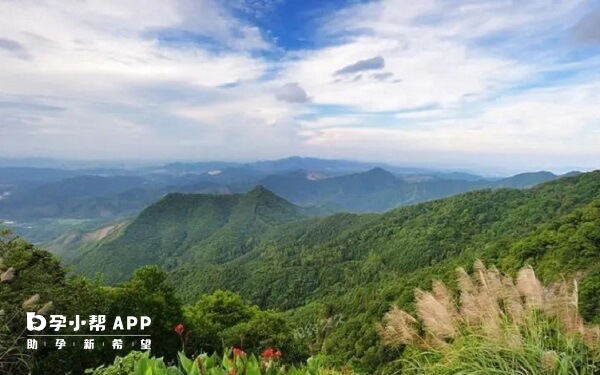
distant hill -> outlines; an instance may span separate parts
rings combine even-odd
[[[528,188],[542,182],[561,177],[548,172],[527,173],[500,180],[487,180],[480,176],[462,172],[450,172],[392,166],[379,163],[365,163],[352,161],[297,157],[248,163],[219,162],[175,163],[158,166],[142,166],[119,169],[100,168],[92,169],[71,169],[16,167],[0,168],[0,221],[8,222],[20,234],[37,243],[47,243],[67,233],[94,230],[130,218],[168,193],[236,194],[245,193],[257,185],[263,185],[291,203],[305,207],[313,214],[328,214],[336,212],[384,212],[397,207],[437,199],[478,189],[507,187]]]
[[[493,187],[500,188],[525,188],[532,187],[543,182],[554,180],[560,177],[560,176],[547,171],[539,171],[541,172],[524,173],[515,175],[495,182]],[[573,174],[567,175],[572,176]]]
[[[0,183],[5,184],[39,183],[58,181],[62,179],[76,176],[80,172],[62,169],[44,168],[22,167],[0,167]]]
[[[83,175],[18,189],[7,198],[0,201],[0,217],[6,216],[12,219],[18,219],[27,220],[33,218],[39,219],[56,217],[67,218],[90,218],[115,217],[122,214],[135,212],[145,205],[149,204],[160,197],[160,193],[152,193],[147,181],[143,178],[132,176],[109,176]]]
[[[172,193],[167,195],[159,201],[142,211],[138,217],[115,234],[96,242],[89,243],[77,254],[68,255],[65,259],[76,264],[77,271],[89,274],[102,270],[108,281],[120,281],[129,277],[134,269],[142,265],[151,264],[161,264],[167,268],[186,267],[188,262],[195,260],[200,264],[205,261],[220,263],[241,256],[247,252],[264,232],[275,226],[300,219],[306,216],[303,210],[278,197],[260,185],[246,194],[218,195],[188,194]]]
[[[451,174],[446,180],[435,175],[419,175],[397,176],[381,168],[377,167],[368,171],[353,174],[321,179],[311,179],[309,174],[272,175],[260,181],[263,185],[284,198],[296,204],[306,206],[314,205],[328,207],[335,211],[368,212],[383,212],[399,206],[432,200],[479,189],[490,188],[527,188],[562,177],[548,172],[527,173],[495,181],[477,179],[473,176],[462,176],[467,179],[458,179],[462,174]]]

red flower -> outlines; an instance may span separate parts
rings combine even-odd
[[[262,352],[261,357],[265,359],[278,359],[282,357],[282,352],[279,350],[276,351],[272,348],[268,348]]]
[[[268,348],[262,352],[261,357],[266,358],[264,359],[269,359],[274,357],[275,356],[275,352],[273,348]]]
[[[234,356],[244,358],[246,357],[246,354],[242,349],[238,348],[233,348],[233,352]]]
[[[236,375],[237,371],[235,368],[233,368],[229,370],[228,374],[231,375]]]
[[[180,323],[181,324],[179,324],[174,327],[174,331],[179,335],[183,335],[182,334],[184,330],[184,325]]]

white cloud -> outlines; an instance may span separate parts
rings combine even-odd
[[[26,60],[0,51],[0,70],[1,92],[10,105],[0,106],[3,122],[0,126],[1,150],[8,155],[25,155],[29,154],[87,158],[124,156],[135,157],[183,157],[195,154],[189,149],[181,150],[179,142],[193,136],[202,136],[188,120],[160,100],[174,101],[162,92],[166,89],[183,97],[203,96],[208,92],[218,93],[220,86],[254,81],[261,77],[270,66],[263,59],[252,56],[250,49],[271,48],[256,27],[237,20],[223,6],[209,0],[196,1],[186,0],[149,1],[127,0],[117,2],[103,1],[25,1],[20,2],[0,2],[0,34],[10,47],[18,45],[20,54],[25,52],[32,57]],[[164,43],[154,36],[172,29],[193,33],[191,37],[208,38],[210,44],[190,44]],[[32,101],[60,107],[60,111],[32,112]],[[262,108],[265,118],[278,115]],[[220,123],[211,123],[215,134],[219,132]],[[255,101],[246,104],[262,107]],[[210,110],[219,112],[219,105]]]
[[[504,98],[469,117],[461,117],[459,113],[439,119],[437,110],[419,112],[423,117],[411,117],[410,123],[393,127],[380,126],[375,120],[370,127],[358,126],[340,126],[326,127],[311,133],[310,143],[315,147],[327,146],[332,152],[351,153],[369,158],[373,149],[372,145],[377,144],[377,154],[388,160],[402,158],[407,162],[447,162],[454,158],[454,168],[459,163],[482,166],[486,162],[509,165],[512,172],[526,170],[535,161],[537,167],[558,169],[576,164],[583,168],[598,168],[597,162],[600,158],[600,107],[597,99],[600,94],[600,82],[583,84],[569,88],[544,89]]]
[[[569,46],[560,45],[561,35],[569,32],[570,25],[585,11],[585,1],[475,2],[452,3],[437,1],[413,1],[390,0],[357,5],[341,11],[324,26],[322,32],[338,38],[339,44],[312,51],[301,52],[287,66],[283,78],[296,81],[311,92],[313,103],[348,108],[345,116],[336,115],[325,121],[318,118],[304,124],[310,145],[338,155],[372,157],[374,153],[389,160],[417,162],[430,160],[447,161],[455,154],[457,163],[466,162],[470,156],[498,163],[531,162],[533,155],[546,160],[545,166],[565,165],[564,160],[578,159],[581,165],[591,166],[590,154],[600,161],[600,152],[597,148],[600,111],[600,102],[597,93],[600,77],[596,72],[599,60],[592,56],[575,62],[567,60]],[[361,76],[354,79],[332,79],[332,74],[352,62],[367,59],[373,56],[385,58],[385,70],[401,81],[379,81]],[[572,75],[587,71],[584,85],[579,78],[554,82],[543,74],[565,71]],[[352,113],[383,113],[380,117],[350,119]]]
[[[388,0],[356,4],[325,16],[317,33],[325,44],[309,50],[286,51],[265,36],[269,32],[235,16],[232,7],[258,19],[269,15],[279,0],[239,0],[230,4],[215,0],[111,1],[42,0],[0,1],[0,147],[7,156],[43,155],[69,157],[219,158],[228,159],[278,157],[293,154],[373,158],[416,163],[469,163],[472,158],[496,164],[539,161],[538,165],[577,161],[582,165],[591,165],[590,158],[600,159],[600,152],[594,146],[599,140],[599,55],[578,55],[567,39],[574,25],[593,11],[585,0],[488,1]]]

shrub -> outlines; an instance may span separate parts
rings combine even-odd
[[[179,352],[179,361],[178,366],[167,366],[161,358],[151,358],[148,353],[133,352],[125,357],[116,359],[113,365],[89,370],[86,372],[93,375],[219,375],[350,375],[350,372],[341,372],[325,369],[322,362],[319,358],[310,358],[305,365],[299,368],[292,366],[287,366],[280,361],[282,353],[271,348],[264,350],[259,359],[254,355],[248,355],[239,349],[228,350],[222,357],[215,353],[211,356],[202,354],[193,359],[188,358],[185,354]]]

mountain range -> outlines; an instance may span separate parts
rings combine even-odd
[[[471,192],[444,199],[398,208],[383,214],[358,214],[342,213],[324,217],[309,217],[303,208],[292,204],[263,187],[258,187],[245,194],[221,195],[187,194],[170,194],[146,209],[135,219],[105,238],[86,243],[64,258],[79,272],[90,275],[101,272],[110,283],[125,280],[135,268],[147,264],[157,264],[169,271],[180,294],[192,299],[203,293],[222,288],[235,290],[266,307],[291,308],[303,305],[316,296],[325,296],[333,290],[337,293],[363,287],[368,283],[409,274],[460,259],[484,258],[514,267],[527,263],[548,262],[547,268],[562,272],[584,269],[600,256],[596,237],[570,239],[570,243],[581,240],[597,250],[580,255],[574,246],[564,254],[554,253],[553,246],[530,243],[535,236],[553,230],[559,235],[562,222],[570,220],[574,229],[586,231],[585,222],[595,222],[600,206],[600,171],[546,183],[528,190],[506,189],[488,189]],[[532,258],[524,255],[523,244],[534,247]],[[543,275],[550,278],[557,276],[541,267]]]
[[[71,231],[55,238],[50,247],[74,273],[92,276],[102,274],[105,281],[112,284],[128,280],[139,266],[156,265],[165,270],[176,294],[186,302],[197,301],[200,296],[221,289],[237,292],[245,299],[261,307],[283,310],[292,322],[311,322],[323,316],[343,316],[340,323],[318,339],[320,353],[373,374],[379,364],[389,362],[391,354],[379,345],[375,325],[392,304],[412,307],[415,288],[430,289],[432,281],[439,279],[452,286],[456,267],[470,268],[477,258],[511,275],[525,265],[534,266],[539,277],[546,283],[572,277],[579,279],[580,291],[579,308],[586,320],[600,322],[599,278],[600,272],[600,171],[559,176],[546,172],[522,174],[503,179],[445,179],[435,175],[419,174],[399,175],[376,167],[366,171],[336,175],[321,171],[295,170],[268,176],[254,169],[250,174],[260,178],[257,185],[243,178],[238,191],[211,178],[231,180],[226,171],[166,176],[100,176],[119,182],[111,185],[88,180],[89,188],[73,190],[68,196],[63,191],[72,185],[61,179],[47,184],[57,187],[46,191],[57,197],[85,199],[101,190],[126,188],[139,183],[138,177],[167,192],[132,217],[115,220],[99,229]],[[168,192],[165,186],[189,186],[187,192]],[[228,191],[196,193],[196,186]],[[356,212],[339,212],[348,208]]]
[[[323,213],[346,212],[381,212],[400,206],[439,198],[477,189],[507,187],[525,188],[560,177],[549,172],[526,173],[503,179],[485,179],[480,176],[459,172],[439,172],[413,168],[382,167],[375,164],[307,158],[289,158],[275,161],[244,164],[221,162],[177,164],[129,169],[60,169],[17,167],[0,168],[0,220],[16,223],[17,230],[30,226],[42,233],[41,227],[72,220],[87,220],[92,227],[133,216],[148,205],[170,192],[185,192],[219,194],[243,193],[261,184],[295,205],[315,207]]]

